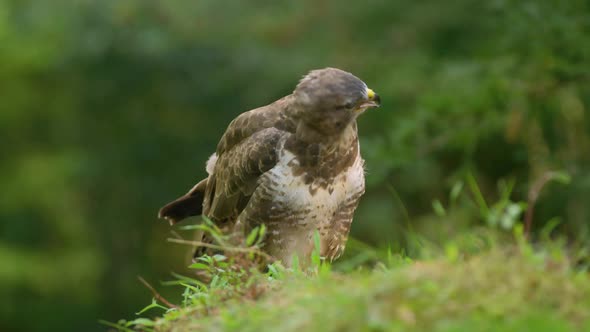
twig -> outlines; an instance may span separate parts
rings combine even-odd
[[[527,209],[525,216],[525,228],[524,232],[525,238],[529,238],[532,226],[535,205],[541,191],[546,184],[553,179],[559,176],[559,172],[549,171],[551,172],[546,172],[539,178],[535,181],[529,190],[528,194]]]
[[[140,282],[151,291],[154,297],[166,305],[170,308],[174,308],[178,309],[180,307],[178,306],[173,304],[168,301],[155,290],[145,279],[140,276],[137,276]]]
[[[170,233],[175,237],[178,239],[183,239],[183,237],[177,232],[173,230],[171,230]]]
[[[272,260],[271,256],[261,251],[250,248],[232,247],[222,246],[204,242],[198,241],[194,241],[184,240],[180,239],[168,238],[168,242],[183,244],[194,246],[200,246],[213,249],[228,251],[232,252],[255,253]]]

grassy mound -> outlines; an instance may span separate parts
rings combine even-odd
[[[216,267],[217,273],[210,285],[196,284],[190,285],[190,278],[182,282],[186,286],[184,306],[167,310],[163,316],[155,320],[140,319],[130,322],[120,322],[119,329],[130,329],[183,332],[188,331],[537,331],[590,331],[590,274],[555,244],[533,249],[528,245],[496,247],[474,255],[464,255],[454,250],[447,250],[447,256],[421,261],[414,261],[399,257],[390,257],[370,270],[359,270],[347,273],[331,271],[329,266],[317,266],[314,272],[288,271],[272,265],[268,274],[230,270],[223,264]]]

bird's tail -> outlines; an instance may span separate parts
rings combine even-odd
[[[170,224],[174,224],[188,217],[193,216],[201,215],[203,211],[203,202],[208,179],[204,179],[196,185],[185,195],[167,204],[159,210],[158,217],[168,220]]]

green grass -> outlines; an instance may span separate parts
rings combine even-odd
[[[457,219],[457,201],[461,195],[463,184],[455,185],[450,195],[450,204],[446,208],[439,202],[433,202],[433,207],[440,217],[425,230],[405,234],[408,240],[406,247],[411,256],[381,252],[353,239],[348,241],[347,256],[333,265],[323,264],[317,251],[312,255],[310,268],[303,268],[294,260],[292,269],[286,269],[277,263],[268,265],[266,273],[260,272],[265,257],[259,250],[264,238],[265,228],[255,229],[240,247],[231,247],[232,242],[207,218],[202,224],[185,226],[181,229],[210,232],[227,256],[218,255],[203,257],[191,266],[203,281],[181,276],[169,284],[183,286],[183,304],[166,307],[155,301],[139,313],[140,318],[109,325],[123,331],[136,330],[166,332],[209,331],[435,331],[443,332],[466,331],[590,331],[590,257],[588,247],[561,238],[551,239],[555,221],[542,229],[532,245],[519,218],[528,203],[511,201],[510,196],[514,183],[506,182],[499,186],[499,200],[491,205],[485,201],[474,178],[470,176],[467,181],[473,198],[467,197],[478,212],[475,218],[485,224],[454,229],[458,225],[447,221]],[[143,318],[144,311],[162,310],[164,314],[154,319]],[[319,235],[315,235],[316,248],[319,248]]]
[[[140,319],[132,322],[120,322],[119,329],[134,328],[140,330],[169,331],[443,331],[590,331],[590,276],[573,251],[553,241],[533,247],[517,236],[516,244],[495,245],[471,254],[455,244],[447,245],[443,255],[430,259],[414,261],[403,257],[390,255],[370,268],[359,268],[351,272],[342,273],[327,265],[318,266],[306,272],[286,270],[274,264],[267,274],[235,268],[224,260],[197,266],[213,272],[214,280],[206,285],[187,278],[181,282],[185,285],[184,306],[171,309],[155,320]]]

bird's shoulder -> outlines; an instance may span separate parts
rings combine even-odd
[[[236,117],[229,125],[221,139],[217,147],[217,155],[221,155],[234,147],[244,140],[261,131],[270,128],[275,128],[282,131],[293,132],[295,125],[288,115],[291,98],[291,94],[278,100],[268,105],[245,112]]]

